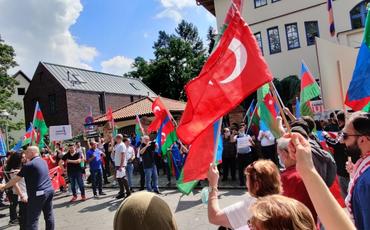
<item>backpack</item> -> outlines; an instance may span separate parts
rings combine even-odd
[[[319,174],[322,178],[328,187],[330,187],[333,183],[335,179],[337,172],[337,167],[334,159],[332,155],[328,152],[322,149],[320,145],[319,145],[313,140],[309,140],[310,146],[311,144],[312,153],[312,157],[314,165]]]

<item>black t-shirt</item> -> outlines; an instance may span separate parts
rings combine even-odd
[[[109,156],[109,159],[111,155],[111,151],[109,151],[109,148],[111,144],[109,143],[104,143],[103,147],[104,149],[105,154],[108,159]]]
[[[82,172],[82,168],[81,168],[80,164],[70,163],[66,163],[67,165],[67,173],[71,173]],[[81,157],[80,153],[76,153],[72,155],[68,152],[63,156],[62,160],[63,159],[64,161],[69,160],[77,160],[81,158]]]
[[[148,168],[152,168],[155,163],[154,159],[155,145],[150,145],[152,146],[149,146],[141,156],[142,156],[143,164],[144,169]],[[147,145],[143,143],[140,147],[141,149],[145,147]]]
[[[17,175],[25,178],[25,180],[27,191],[27,195],[30,197],[35,197],[37,192],[41,195],[47,191],[53,191],[53,189],[49,175],[49,172],[48,167],[45,161],[39,157],[35,157],[30,161],[25,164]]]

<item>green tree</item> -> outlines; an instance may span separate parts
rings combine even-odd
[[[198,75],[206,59],[206,52],[204,48],[203,43],[199,36],[197,28],[194,25],[183,20],[178,24],[174,34],[168,34],[164,31],[159,31],[158,39],[153,46],[155,59],[147,61],[141,57],[136,58],[133,65],[134,70],[126,74],[126,76],[137,78],[139,78],[155,92],[162,96],[175,99],[185,99],[184,87],[187,82]]]
[[[8,75],[8,70],[18,65],[15,60],[15,52],[12,46],[6,44],[0,37],[0,110],[6,110],[10,114],[16,116],[18,111],[22,108],[21,104],[12,100],[11,101],[11,97],[15,92],[15,87],[19,84],[13,77]],[[21,129],[24,124],[23,122],[13,122],[10,118],[6,118],[0,117],[0,127],[8,126],[8,131],[13,130],[17,130]]]

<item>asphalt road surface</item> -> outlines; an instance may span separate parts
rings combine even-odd
[[[97,199],[92,198],[92,193],[91,188],[87,188],[88,201],[82,202],[68,203],[71,197],[66,195],[66,193],[56,195],[54,201],[54,207],[56,222],[56,230],[62,230],[66,229],[70,230],[113,229],[113,220],[115,212],[122,200],[113,199],[118,190],[116,189],[104,189],[108,196],[100,197]],[[161,196],[169,205],[171,209],[175,214],[176,221],[180,230],[211,230],[219,228],[208,223],[207,212],[207,206],[201,202],[200,191],[195,191],[195,195],[183,196],[176,190],[164,190]],[[245,190],[239,190],[231,189],[229,190],[220,190],[220,206],[221,208],[241,200]],[[0,230],[4,229],[15,230],[20,228],[17,226],[8,226],[9,216],[9,208],[0,208],[0,215],[5,214],[8,216],[0,218]],[[39,228],[44,230],[44,225],[43,216],[41,215]]]

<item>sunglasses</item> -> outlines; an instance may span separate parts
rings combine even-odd
[[[349,134],[345,132],[339,132],[339,136],[338,134],[339,139],[347,140],[350,136],[364,136],[361,134]]]

